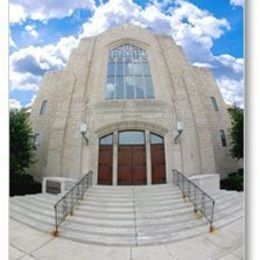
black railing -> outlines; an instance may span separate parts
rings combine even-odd
[[[69,214],[72,215],[75,207],[78,204],[79,200],[82,200],[86,191],[88,187],[92,185],[92,171],[90,171],[83,177],[70,189],[58,200],[54,206],[55,212],[55,235],[59,234],[58,233],[58,229],[61,224],[66,218]]]
[[[188,197],[191,202],[193,203],[194,207],[194,212],[196,213],[199,211],[206,219],[209,222],[210,226],[210,231],[211,233],[214,229],[213,224],[214,214],[215,200],[211,198],[208,194],[199,187],[185,176],[178,171],[174,169],[173,171],[174,177],[174,181],[175,185],[179,187],[182,191],[183,195],[183,199],[184,198]]]

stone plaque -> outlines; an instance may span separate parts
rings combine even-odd
[[[61,192],[61,184],[60,182],[52,181],[47,181],[46,184],[46,192],[48,193],[57,194]]]

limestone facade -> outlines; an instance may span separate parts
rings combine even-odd
[[[147,137],[150,132],[163,136],[165,145],[166,176],[167,182],[172,182],[172,168],[177,169],[188,176],[217,173],[228,173],[237,169],[239,165],[229,154],[229,136],[230,120],[226,105],[211,73],[208,69],[194,67],[189,63],[182,50],[170,36],[155,34],[139,27],[127,24],[105,32],[97,36],[82,39],[78,47],[72,51],[67,65],[63,72],[49,72],[45,74],[37,97],[32,107],[31,120],[34,132],[40,134],[36,157],[37,162],[32,166],[31,171],[37,180],[42,180],[45,176],[64,177],[78,179],[91,169],[94,174],[94,183],[97,182],[99,138],[112,132],[115,140],[119,131],[132,129],[145,131]],[[145,50],[148,56],[154,90],[155,99],[139,99],[109,100],[105,99],[107,64],[109,50],[126,43],[134,45]],[[117,185],[117,142],[113,148],[113,184]],[[146,142],[147,176],[147,182],[150,183],[151,173],[151,160],[149,152],[149,137]],[[88,130],[86,135],[89,141],[88,145],[80,133],[80,122],[86,123]],[[183,132],[176,144],[173,139],[178,133],[176,129],[177,121],[181,121],[183,125]],[[220,135],[221,128],[225,133],[227,141],[227,146],[222,146]],[[45,114],[39,115],[43,100],[47,100],[47,109]],[[214,97],[217,103],[218,111],[214,110],[210,97]]]

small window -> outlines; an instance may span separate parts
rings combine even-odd
[[[42,103],[41,110],[40,111],[40,115],[42,115],[46,113],[47,109],[47,100],[44,100]]]
[[[145,142],[144,132],[140,131],[124,131],[119,133],[119,144],[122,145],[135,145],[144,144]]]
[[[225,133],[224,130],[220,130],[220,136],[222,144],[222,146],[227,146]]]
[[[212,105],[215,111],[218,111],[219,110],[218,107],[215,97],[210,97]]]
[[[161,136],[151,133],[150,136],[150,140],[151,144],[163,144],[163,138]]]
[[[40,140],[40,134],[38,133],[37,132],[34,136],[34,145],[35,147],[39,146]]]
[[[100,139],[100,145],[112,145],[113,143],[113,136],[114,135],[110,134],[106,136],[105,136]]]

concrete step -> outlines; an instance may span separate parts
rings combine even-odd
[[[11,209],[10,207],[10,217],[18,221],[19,222],[25,222],[29,225],[33,227],[41,226],[42,225],[48,227],[49,227],[48,229],[47,232],[51,231],[49,228],[55,227],[54,226],[55,220],[54,218],[50,218],[46,216],[42,216],[38,214],[32,213],[25,211],[18,211],[15,209]]]
[[[35,200],[29,200],[25,198],[24,199],[20,198],[16,198],[11,201],[10,200],[10,204],[14,203],[15,204],[24,205],[26,208],[26,206],[30,206],[32,209],[40,211],[54,211],[54,206],[53,204],[43,203],[36,203],[39,201]]]
[[[61,225],[59,231],[59,235],[64,238],[84,243],[112,246],[136,246],[155,245],[188,239],[198,235],[207,233],[209,229],[209,224],[205,218],[201,217],[199,213],[194,214],[194,205],[187,199],[182,199],[182,192],[176,187],[171,184],[161,184],[163,185],[143,186],[94,186],[88,189],[83,200],[79,202],[74,211],[73,215],[68,217]],[[21,223],[42,231],[50,233],[54,231],[54,205],[61,196],[46,194],[38,194],[34,195],[18,196],[10,199],[10,217]],[[240,221],[244,216],[244,197],[243,193],[219,190],[221,191],[211,192],[210,195],[215,201],[214,225],[218,230],[236,221]]]
[[[13,201],[10,205],[10,209],[12,208],[17,210],[18,211],[25,211],[32,212],[37,214],[37,213],[42,215],[47,216],[54,218],[55,214],[54,209],[53,207],[49,209],[42,208],[38,207],[38,208],[32,206],[25,203],[17,202],[18,201]]]
[[[128,228],[124,227],[104,227],[96,225],[84,225],[77,223],[68,221],[61,226],[60,230],[61,232],[66,231],[88,234],[93,235],[100,235],[116,237],[131,237],[135,236],[135,226],[129,227]]]
[[[126,246],[130,247],[132,246],[136,246],[136,240],[135,236],[129,237],[120,237],[106,236],[102,234],[100,235],[93,235],[82,233],[78,233],[66,231],[59,232],[60,236],[60,237],[64,238],[78,242],[96,245],[109,246],[117,246],[115,247],[122,246]]]

